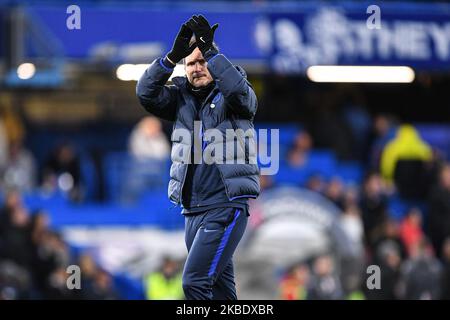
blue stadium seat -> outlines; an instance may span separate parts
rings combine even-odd
[[[85,152],[80,152],[80,165],[82,180],[84,184],[85,192],[85,201],[91,201],[95,199],[99,180],[98,172],[90,156]]]
[[[441,126],[425,124],[415,124],[415,126],[418,130],[422,138],[435,148],[441,150],[444,154],[446,160],[450,160],[450,128],[445,126]]]
[[[330,178],[335,175],[337,167],[337,161],[335,156],[333,152],[328,150],[311,150],[308,161],[306,165],[307,169],[310,173],[319,173],[326,178]]]
[[[309,153],[306,163],[300,167],[293,167],[288,163],[286,159],[281,159],[279,172],[275,177],[275,182],[279,184],[287,184],[304,185],[312,174],[320,174],[323,178],[328,179],[335,175],[337,166],[336,159],[332,151],[315,149]]]
[[[274,179],[277,184],[284,185],[294,185],[299,186],[305,183],[308,176],[308,171],[303,168],[294,168],[286,164],[281,164],[278,172],[275,176]]]
[[[113,276],[114,286],[121,295],[120,299],[131,300],[145,300],[145,288],[142,280],[133,278],[127,274],[121,273],[119,274],[114,274]]]
[[[363,169],[361,165],[357,162],[350,161],[346,162],[342,162],[338,163],[336,171],[336,176],[338,176],[342,179],[345,184],[357,185],[361,183],[363,178]]]
[[[28,209],[32,212],[37,210],[44,209],[52,213],[59,212],[64,209],[70,205],[70,199],[66,195],[61,192],[54,192],[50,194],[47,194],[39,190],[31,193],[27,193],[23,195],[23,199],[24,203]]]
[[[405,200],[398,196],[399,195],[395,195],[389,198],[388,206],[390,217],[397,221],[401,221],[406,215],[411,208],[416,207],[421,210],[424,217],[425,218],[427,214],[427,207],[426,203],[422,201],[412,200]]]
[[[296,134],[302,130],[302,126],[299,124],[286,124],[268,123],[264,123],[260,122],[255,124],[255,128],[256,130],[263,129],[279,129],[279,141],[280,145],[288,147],[290,147]],[[268,132],[268,136],[270,136],[270,132]]]

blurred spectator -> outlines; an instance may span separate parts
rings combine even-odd
[[[161,122],[155,117],[147,116],[142,119],[135,127],[132,132],[130,137],[129,146],[130,154],[134,157],[140,160],[156,159],[161,160],[168,158],[170,154],[170,147],[167,139],[162,130]]]
[[[418,208],[411,208],[408,212],[406,216],[403,220],[400,226],[400,235],[408,253],[408,256],[411,256],[416,246],[423,240],[424,234],[422,230],[422,214]]]
[[[32,261],[33,265],[32,272],[35,287],[42,295],[46,288],[46,282],[48,277],[55,267],[50,259],[45,259],[46,253],[44,249],[44,244],[50,232],[51,232],[49,228],[50,222],[48,214],[44,211],[39,211],[32,214],[30,225],[30,232],[32,251]]]
[[[400,269],[402,260],[406,255],[405,248],[399,236],[397,225],[393,220],[386,220],[382,226],[381,233],[374,243],[373,248],[374,254],[372,262],[380,267],[381,271],[381,289],[373,290],[369,290],[365,293],[369,299],[384,300],[389,300],[398,299],[400,294],[399,289]]]
[[[308,287],[307,296],[307,300],[338,300],[344,298],[344,293],[342,289],[340,280],[335,273],[334,267],[334,263],[332,257],[328,255],[324,255],[315,259],[313,263],[313,274],[310,279]]]
[[[288,153],[288,163],[293,167],[303,167],[307,163],[308,159],[308,155],[311,149],[313,144],[311,136],[306,131],[302,131],[295,136],[293,145]]]
[[[360,199],[360,205],[362,213],[362,217],[364,226],[364,233],[368,244],[372,244],[380,231],[379,230],[387,218],[388,216],[387,210],[388,206],[387,197],[384,191],[381,177],[376,173],[370,173],[366,178],[363,184],[363,189]]]
[[[15,109],[10,105],[0,105],[0,168],[6,164],[9,146],[11,144],[19,142],[24,140],[25,134],[25,130],[23,125],[20,119],[16,114]]]
[[[428,242],[425,238],[414,245],[411,257],[403,263],[401,270],[401,296],[403,299],[424,300],[432,300],[440,298],[441,280],[441,272],[442,270],[440,262],[434,257],[432,249],[428,244]]]
[[[407,252],[400,235],[398,224],[392,219],[387,219],[383,224],[380,233],[376,239],[374,243],[373,248],[375,255],[375,261],[382,259],[384,254],[389,248],[393,248],[399,255],[401,259],[407,258]]]
[[[22,143],[18,141],[10,143],[4,166],[0,166],[0,185],[6,189],[14,188],[21,192],[29,192],[35,187],[36,169],[35,161],[31,153],[27,149],[23,148]]]
[[[170,257],[165,257],[160,270],[149,274],[145,279],[146,300],[179,300],[184,299],[184,294],[182,288],[182,275],[179,269],[178,263]]]
[[[10,217],[10,212],[14,210],[19,209],[23,207],[22,199],[20,193],[13,189],[7,192],[3,205],[0,209],[0,236],[4,234],[9,226],[11,222]]]
[[[26,133],[25,127],[22,121],[17,113],[17,108],[11,104],[0,106],[0,117],[2,120],[5,131],[6,132],[7,142],[9,144],[19,141],[23,141],[25,137],[25,131]]]
[[[444,242],[442,250],[443,272],[442,277],[441,288],[441,299],[446,300],[450,300],[450,237],[448,237]]]
[[[430,193],[429,202],[429,233],[434,249],[440,255],[443,243],[446,238],[450,236],[450,165],[446,164],[442,168],[439,175],[439,180]]]
[[[17,191],[12,191],[7,194],[5,206],[1,210],[1,218],[2,220],[0,228],[0,259],[10,260],[25,268],[31,267],[32,249],[30,240],[29,219],[28,213],[25,207],[23,206],[20,195]]]
[[[99,269],[95,273],[91,289],[88,292],[86,296],[87,299],[96,300],[116,300],[120,298],[113,284],[113,280],[110,274],[104,270]]]
[[[358,274],[354,274],[347,280],[348,284],[347,286],[348,288],[348,292],[346,298],[348,300],[365,300],[366,298],[361,286],[361,278]]]
[[[320,174],[313,174],[309,176],[306,183],[306,188],[310,190],[315,192],[320,193],[324,192],[325,186],[326,188],[326,184],[325,182]]]
[[[135,203],[147,191],[164,188],[166,183],[164,170],[160,169],[165,165],[166,161],[170,156],[170,147],[167,139],[163,132],[160,120],[155,117],[146,116],[136,125],[131,134],[129,142],[129,151],[131,156],[131,160],[129,169],[125,176],[125,181],[120,196],[123,203]]]
[[[357,203],[357,197],[356,190],[348,190],[345,194],[343,202],[343,209],[344,209],[340,218],[340,222],[343,229],[349,237],[359,252],[362,253],[363,247],[364,232],[364,228],[363,223],[361,217],[361,213]]]
[[[379,248],[377,258],[374,262],[379,266],[381,271],[380,274],[381,278],[380,281],[381,285],[379,289],[371,290],[366,287],[365,294],[368,299],[379,300],[393,300],[399,298],[399,285],[401,261],[402,261],[400,252],[398,247],[392,242],[386,241]]]
[[[42,293],[45,298],[49,296],[57,296],[60,294],[58,284],[62,281],[62,274],[60,271],[62,268],[67,277],[66,269],[69,264],[70,258],[70,254],[67,245],[59,234],[49,229],[48,231],[44,232],[36,246],[35,259],[33,270],[34,275],[36,280],[36,284],[38,288]],[[66,294],[63,291],[61,294]]]
[[[338,207],[341,209],[344,209],[343,198],[344,187],[342,182],[340,178],[336,177],[333,177],[326,187],[325,192],[325,196],[331,201]]]
[[[81,165],[79,157],[73,147],[70,143],[65,142],[56,147],[56,149],[51,153],[44,166],[42,187],[49,192],[53,192],[57,190],[60,190],[68,194],[71,199],[75,201],[80,201],[82,197]]]
[[[8,139],[2,117],[1,112],[0,114],[0,168],[2,168],[6,165],[8,152]]]
[[[0,210],[0,300],[5,299],[25,299],[31,297],[32,280],[29,270],[32,266],[32,248],[30,239],[29,220],[28,214],[22,202],[20,194],[16,190],[12,190],[7,193],[4,205]]]
[[[29,273],[26,269],[9,260],[0,260],[0,300],[12,300],[27,299],[32,298],[31,291],[31,281]]]
[[[421,138],[419,132],[411,125],[404,124],[399,127],[394,138],[387,143],[382,153],[380,166],[383,177],[389,181],[392,181],[397,161],[401,159],[409,159],[413,160],[417,159],[425,161],[429,161],[431,159],[432,151],[431,147]]]
[[[372,149],[370,155],[370,170],[378,170],[380,162],[382,152],[384,148],[388,141],[394,138],[397,126],[395,119],[391,115],[383,114],[379,114],[374,117],[373,124],[373,138]]]
[[[390,184],[395,183],[401,195],[408,198],[425,197],[426,185],[428,181],[426,163],[432,160],[432,149],[426,142],[422,140],[416,129],[411,125],[402,125],[398,130],[394,139],[388,142],[382,153],[380,167],[383,178]]]
[[[356,89],[350,91],[347,100],[344,104],[342,112],[346,125],[348,126],[351,132],[354,142],[352,150],[355,159],[365,160],[363,158],[366,152],[367,152],[369,135],[371,126],[371,118],[367,110],[365,98],[361,93],[361,91]]]
[[[340,225],[350,240],[352,256],[341,257],[341,269],[340,276],[344,292],[346,293],[347,299],[357,300],[364,299],[364,295],[361,291],[362,276],[364,264],[364,229],[360,210],[358,204],[357,191],[353,189],[349,189],[345,193],[343,200],[344,209],[339,219]]]
[[[280,298],[283,300],[304,300],[306,299],[308,279],[309,277],[309,269],[307,265],[303,264],[294,264],[286,273],[281,281],[280,286]]]
[[[45,291],[45,298],[52,300],[71,300],[76,298],[76,290],[70,290],[67,285],[67,280],[69,275],[66,271],[66,267],[59,267],[49,275]]]
[[[30,224],[31,238],[33,246],[38,246],[42,241],[45,236],[46,233],[50,231],[49,229],[50,221],[49,217],[47,212],[43,210],[37,210],[39,211],[33,213]]]
[[[369,299],[388,300],[398,299],[400,294],[399,289],[399,285],[401,262],[406,256],[406,250],[400,238],[397,224],[392,220],[388,219],[383,224],[377,239],[373,245],[373,251],[374,255],[372,260],[373,264],[378,265],[381,270],[381,289],[373,290],[369,290],[365,293]]]
[[[98,270],[97,266],[94,260],[91,255],[84,253],[79,258],[78,265],[80,266],[81,274],[83,275],[81,279],[81,288],[82,288],[81,292],[83,298],[89,298],[92,294],[94,283],[95,276]]]
[[[24,162],[24,156],[20,151],[25,135],[25,129],[21,119],[17,116],[16,109],[12,104],[4,105],[0,105],[0,187],[7,188],[15,183],[11,183],[4,184],[6,179],[9,182],[19,182],[17,181],[11,181],[12,178],[24,178],[10,174],[13,172],[11,171],[6,178],[5,173],[7,168],[11,168],[14,163],[14,167],[23,168]],[[14,172],[19,174],[19,171]],[[21,185],[16,187],[21,187]]]
[[[75,290],[76,297],[80,299],[97,300],[116,300],[120,298],[114,286],[111,275],[107,272],[98,267],[91,255],[85,252],[86,253],[81,254],[78,260],[82,276],[81,279],[81,290]]]

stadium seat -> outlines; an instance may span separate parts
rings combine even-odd
[[[363,170],[362,166],[358,163],[357,162],[353,162],[347,161],[349,162],[341,162],[337,164],[336,175],[342,179],[342,180],[345,184],[356,185],[360,184],[362,180],[363,176]]]

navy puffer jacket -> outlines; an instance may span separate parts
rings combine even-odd
[[[171,86],[166,84],[173,70],[166,67],[160,58],[154,61],[144,73],[137,84],[136,90],[140,103],[147,111],[160,118],[174,122],[173,129],[185,129],[189,131],[192,139],[186,141],[175,134],[171,135],[172,147],[172,162],[168,192],[169,200],[180,205],[183,185],[186,177],[188,165],[182,155],[191,154],[194,138],[194,122],[196,114],[196,98],[187,90],[187,77],[173,77]],[[242,68],[235,66],[221,53],[209,59],[207,67],[216,84],[210,95],[206,99],[201,108],[199,116],[202,123],[202,132],[211,129],[218,129],[222,134],[223,141],[227,141],[226,129],[241,129],[245,132],[254,132],[253,121],[257,108],[257,98],[250,84],[247,80],[245,72]],[[229,201],[239,198],[256,198],[260,193],[259,176],[259,169],[256,161],[249,161],[249,139],[233,139],[237,149],[245,145],[245,152],[235,152],[233,163],[213,163],[218,167]],[[224,148],[222,161],[228,156]]]

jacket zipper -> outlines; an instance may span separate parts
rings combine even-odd
[[[216,168],[220,175],[222,182],[224,186],[227,198],[228,198],[230,202],[231,200],[230,194],[228,189],[224,178],[223,175],[218,166],[216,162],[215,164]],[[205,105],[206,105],[208,101],[208,100],[212,97],[208,96],[204,104],[201,109],[202,110]],[[214,93],[215,90],[212,90],[214,91],[210,94]],[[203,125],[203,120],[202,122],[202,127]],[[202,139],[203,141],[203,136]],[[217,95],[217,92],[216,93]]]
[[[203,151],[203,143],[204,125],[202,119],[200,118],[201,112],[206,104],[207,104],[211,97],[217,90],[214,88],[211,92],[207,97],[201,106],[201,107],[199,110],[199,118],[201,122],[202,128],[201,139],[202,153]],[[186,168],[181,186],[179,198],[178,196],[178,204],[181,204],[182,198],[183,189],[186,177],[188,171],[188,167],[186,167]],[[189,164],[191,161],[191,152],[189,155]],[[228,193],[227,191],[227,195],[228,197]],[[219,172],[220,174],[220,169]]]

